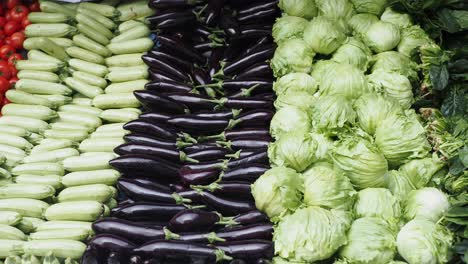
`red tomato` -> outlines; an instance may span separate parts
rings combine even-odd
[[[6,95],[3,99],[3,105],[5,105],[9,103],[11,103],[6,97]]]
[[[0,46],[4,44],[6,37],[3,31],[3,30],[0,29]]]
[[[32,3],[29,6],[29,10],[32,12],[40,12],[40,5],[38,1],[36,1]]]
[[[0,76],[5,77],[3,78],[10,79],[11,77],[11,75],[10,66],[7,61],[1,60],[0,63]]]
[[[7,22],[6,18],[2,16],[0,18],[0,29],[4,29],[3,28]]]
[[[9,89],[10,85],[9,81],[4,77],[0,76],[0,94],[2,94],[2,95]]]
[[[22,32],[17,32],[11,35],[11,46],[12,46],[16,49],[22,49],[23,47],[23,43],[25,39],[25,34]]]
[[[20,4],[20,0],[6,0],[6,5],[8,9],[12,9],[16,6]]]
[[[22,29],[20,24],[18,22],[14,21],[8,21],[4,27],[4,30],[5,34],[9,36],[18,31],[21,29]]]
[[[3,15],[4,13],[4,8],[2,4],[0,4],[0,15]]]
[[[23,5],[19,5],[17,6],[16,6],[8,12],[12,13],[11,14],[11,17],[13,21],[20,22],[26,17],[28,16],[29,11],[27,7]]]
[[[12,79],[13,77],[17,77],[18,70],[16,69],[15,65],[10,65],[10,70]]]
[[[11,45],[11,38],[9,37],[5,37],[4,42],[3,46],[4,45]]]
[[[12,77],[9,81],[9,88],[14,88],[14,87],[16,83],[19,79],[16,77]]]
[[[8,63],[11,65],[15,65],[16,61],[20,60],[24,60],[23,59],[22,55],[18,53],[15,53],[11,55],[8,59]]]
[[[11,21],[11,16],[10,12],[6,12],[5,17],[7,21]]]
[[[0,47],[0,58],[7,60],[11,55],[15,53],[15,49],[12,46],[8,45],[2,45],[4,46]]]
[[[21,24],[23,29],[25,29],[28,25],[32,24],[28,18],[26,17],[22,20]]]

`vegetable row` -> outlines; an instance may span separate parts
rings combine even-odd
[[[207,3],[188,3],[184,1],[151,1],[149,5],[157,10],[156,14],[147,18],[152,29],[157,31],[157,45],[142,58],[149,68],[150,81],[144,90],[133,92],[145,110],[138,118],[123,125],[130,133],[124,136],[126,143],[114,148],[119,157],[110,161],[111,165],[122,174],[117,185],[123,196],[112,212],[112,218],[105,218],[93,224],[93,229],[98,235],[89,242],[83,261],[87,263],[118,261],[122,263],[245,263],[264,263],[273,257],[272,226],[266,216],[255,209],[250,184],[269,168],[266,149],[270,141],[269,126],[273,113],[272,73],[266,61],[272,56],[275,48],[270,37],[272,22],[277,14],[276,1],[241,6],[237,1],[211,1]]]
[[[138,117],[139,103],[132,92],[136,89],[144,89],[148,72],[140,56],[154,45],[148,37],[149,29],[144,23],[133,19],[142,18],[153,12],[143,1],[133,3],[139,8],[135,13],[126,2],[114,8],[116,0],[98,4],[88,3],[63,5],[43,0],[40,5],[42,13],[30,13],[31,25],[26,28],[27,38],[23,45],[28,50],[28,59],[16,62],[19,79],[14,88],[5,94],[11,103],[2,108],[0,143],[4,157],[2,180],[0,188],[1,250],[0,258],[6,258],[5,263],[19,263],[26,261],[37,263],[77,263],[86,249],[84,242],[94,234],[91,226],[92,222],[106,215],[117,205],[117,190],[114,186],[120,174],[109,165],[109,161],[118,156],[112,150],[124,142],[122,138],[127,133],[122,124]],[[145,35],[140,34],[144,27]]]
[[[268,146],[268,155],[273,168],[264,173],[252,186],[252,192],[258,209],[266,214],[274,223],[275,263],[313,263],[326,260],[338,263],[446,263],[450,261],[453,235],[441,222],[450,205],[447,194],[436,188],[437,175],[445,165],[442,159],[432,154],[425,130],[412,106],[414,101],[413,88],[423,83],[419,76],[419,48],[436,45],[419,26],[413,24],[409,16],[392,9],[386,1],[346,0],[328,0],[302,1],[280,0],[279,5],[284,13],[274,24],[272,34],[278,46],[270,64],[277,79],[273,87],[277,96],[274,104],[277,111],[271,122],[270,131],[276,141]]]

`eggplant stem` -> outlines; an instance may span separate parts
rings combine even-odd
[[[207,190],[211,192],[212,192],[218,189],[221,189],[220,185],[216,182],[220,180],[218,179],[217,181],[212,183],[209,185],[190,185],[191,188],[195,190],[204,191],[202,190]]]
[[[234,218],[232,217],[223,217],[215,224],[227,226],[231,226],[238,225],[238,223],[232,219]]]
[[[207,84],[203,84],[195,86],[194,88],[216,88],[221,89],[222,87],[222,85],[223,81],[220,81],[216,83]]]
[[[184,162],[199,163],[199,161],[195,159],[188,157],[186,153],[182,151],[179,151],[179,155],[180,161]]]
[[[216,145],[217,144],[230,150],[232,150],[232,143],[229,141],[216,141]]]
[[[242,109],[232,109],[233,117],[233,118],[237,118],[240,114],[242,111]]]
[[[163,230],[165,234],[165,240],[168,240],[179,239],[180,237],[181,236],[172,232],[168,229],[165,227],[164,226]]]
[[[193,145],[193,143],[189,143],[178,140],[176,143],[176,147],[179,149],[191,146]]]
[[[253,85],[252,87],[248,88],[243,88],[241,89],[242,93],[242,96],[245,97],[249,97],[251,96],[251,92],[260,85],[258,84]]]
[[[220,134],[208,136],[201,136],[196,139],[200,142],[201,142],[214,139],[214,140],[218,140],[222,141],[226,140],[225,133],[224,131],[220,133]]]
[[[177,193],[172,193],[171,195],[174,199],[177,205],[178,204],[183,204],[190,203],[193,201],[190,199],[184,198],[180,195]]]
[[[239,120],[231,119],[229,122],[227,128],[226,126],[226,130],[229,130],[233,128],[237,125],[243,121]]]
[[[221,260],[225,260],[229,261],[233,259],[233,258],[227,255],[226,254],[223,250],[219,249],[217,249],[215,253],[216,257],[216,262],[223,261]]]
[[[180,134],[183,136],[184,140],[194,144],[198,143],[196,139],[192,137],[187,133],[184,133],[184,132]]]
[[[216,97],[216,91],[213,89],[209,87],[204,87],[205,91],[209,97],[214,98]]]
[[[206,235],[206,238],[209,242],[211,244],[215,242],[225,242],[226,240],[217,236],[215,232],[211,232]]]
[[[243,150],[238,150],[238,151],[232,154],[229,154],[225,155],[225,157],[230,158],[237,159],[239,158],[242,151]]]

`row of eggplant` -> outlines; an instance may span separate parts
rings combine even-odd
[[[267,148],[270,141],[269,124],[273,115],[273,75],[267,61],[271,58],[276,48],[271,38],[271,25],[278,13],[276,1],[227,1],[153,0],[148,4],[157,11],[154,16],[148,17],[157,45],[142,58],[148,66],[150,81],[143,90],[133,92],[145,111],[139,118],[123,126],[131,133],[125,135],[126,143],[114,149],[119,156],[109,163],[123,175],[117,183],[121,196],[117,207],[112,210],[112,217],[94,222],[93,228],[97,236],[89,242],[82,263],[250,263],[254,264],[269,263],[274,253],[272,239],[273,227],[266,216],[257,210],[249,186],[269,168]]]

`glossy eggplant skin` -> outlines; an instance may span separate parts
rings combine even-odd
[[[156,122],[163,123],[167,121],[172,116],[169,114],[161,113],[152,111],[148,111],[141,114],[140,114],[139,118],[144,118],[151,121],[152,122]]]
[[[143,144],[137,143],[126,143],[114,148],[114,152],[120,155],[135,154],[141,154],[156,157],[167,160],[174,163],[180,163],[186,161],[184,157],[184,153],[179,151],[177,148],[171,147],[162,147]]]
[[[91,239],[88,243],[88,247],[94,251],[98,257],[98,259],[105,259],[112,253],[116,253],[116,259],[120,261],[124,261],[128,259],[136,245],[129,241],[121,237],[110,234],[99,234]]]
[[[214,247],[210,246],[199,245],[182,241],[177,241],[155,240],[156,241],[151,241],[133,250],[135,254],[148,257],[154,257],[159,258],[169,256],[202,257],[206,258],[204,263],[216,263],[219,255],[220,251]]]
[[[272,142],[272,138],[268,136],[266,137],[257,137],[247,138],[249,137],[241,138],[235,138],[227,142],[223,143],[220,142],[221,144],[226,146],[230,149],[236,150],[241,150],[256,149],[254,150],[263,149],[267,149],[269,144]]]
[[[233,168],[242,166],[246,166],[249,164],[255,164],[253,163],[260,164],[269,164],[268,153],[264,150],[260,150],[248,156],[234,160],[232,160],[227,163],[227,167],[229,168]]]
[[[269,166],[261,164],[254,164],[256,163],[245,166],[237,167],[226,170],[222,175],[222,180],[225,181],[245,181],[251,183],[253,183],[262,175],[269,169]]]
[[[168,228],[172,231],[177,233],[198,231],[201,232],[208,231],[212,229],[216,223],[220,221],[220,215],[216,213],[198,209],[188,209],[178,213],[169,221]]]
[[[255,209],[255,204],[253,201],[237,200],[230,199],[218,196],[206,191],[202,191],[201,194],[203,202],[223,215],[228,216],[233,216],[242,213],[250,211]]]
[[[130,221],[121,219],[113,218],[104,218],[93,223],[93,229],[96,234],[109,234],[117,236],[128,240],[136,244],[140,244],[149,241],[159,239],[165,239],[166,235],[163,228],[157,228],[145,225],[140,224]]]
[[[176,116],[166,121],[170,124],[183,131],[186,131],[193,134],[200,134],[219,133],[226,129],[230,121],[222,118],[213,118],[193,116],[181,115],[183,116]]]
[[[270,224],[255,224],[257,225],[243,226],[231,227],[221,231],[216,232],[216,239],[228,241],[242,241],[256,239],[271,240],[273,235],[273,226]],[[213,239],[212,233],[192,233],[181,233],[179,239],[185,241],[196,243],[211,243]]]
[[[174,215],[183,210],[187,208],[182,205],[171,205],[159,203],[141,202],[137,202],[132,204],[131,204],[118,208],[113,214],[114,217],[125,219],[132,221],[159,221],[157,222],[165,221],[169,221]]]
[[[217,180],[220,176],[220,172],[219,169],[192,170],[188,168],[184,167],[182,167],[179,171],[180,179],[183,184],[187,186],[192,185],[207,185],[212,183]]]
[[[228,149],[220,147],[212,147],[206,149],[195,151],[189,151],[191,152],[186,151],[187,156],[193,159],[197,160],[201,162],[206,161],[221,159],[225,158],[226,156],[227,155],[231,153]]]
[[[234,258],[237,258],[249,260],[255,260],[264,258],[269,259],[273,258],[274,254],[274,246],[271,241],[263,240],[249,240],[245,241],[233,241],[218,243],[214,244],[217,248],[223,250],[228,255]]]
[[[194,50],[184,44],[176,39],[172,37],[165,35],[159,35],[158,40],[161,45],[162,50],[175,56],[180,56],[189,61],[194,61],[198,63],[204,63],[205,59],[194,51]]]
[[[239,225],[249,225],[259,223],[268,223],[269,221],[268,217],[264,214],[261,212],[257,210],[253,210],[245,213],[234,216],[232,219],[235,222]]]
[[[170,147],[176,148],[176,142],[172,140],[162,139],[143,134],[135,133],[130,133],[132,134],[125,135],[124,138],[127,142],[137,143],[142,144],[156,146],[161,147],[172,148]]]
[[[153,111],[157,111],[165,113],[176,114],[182,114],[187,112],[187,106],[170,98],[167,96],[155,91],[149,90],[142,90],[140,91],[135,91],[134,94],[137,99],[141,102],[144,107]]]
[[[273,78],[273,73],[271,69],[269,64],[266,62],[260,62],[258,63],[253,65],[244,71],[235,76],[236,81],[237,80],[246,80],[254,78]]]
[[[153,136],[165,139],[174,140],[178,139],[179,136],[176,129],[172,127],[162,123],[157,122],[153,122],[151,119],[140,118],[129,122],[124,125],[123,128],[130,131],[135,133],[139,133],[151,136]]]
[[[235,74],[239,72],[239,70],[247,68],[259,62],[264,61],[271,58],[273,55],[276,48],[274,45],[270,45],[272,46],[267,46],[263,48],[263,49],[250,54],[235,61],[229,62],[223,70],[225,75],[231,75]],[[271,30],[270,33],[271,35]]]
[[[178,179],[178,173],[179,167],[175,164],[171,163],[166,160],[146,155],[134,154],[130,154],[128,155],[122,156],[114,159],[109,162],[109,164],[119,171],[125,173],[129,173],[133,175],[136,175],[154,178],[169,181]]]
[[[158,9],[161,8],[161,9],[166,8],[183,8],[188,7],[194,4],[196,4],[196,1],[186,0],[153,0],[149,1],[149,6],[152,8]]]
[[[179,69],[176,67],[164,61],[155,58],[148,55],[143,55],[142,58],[145,63],[146,64],[155,70],[164,72],[170,76],[174,76],[175,78],[184,82],[186,82],[190,81],[189,77],[185,74],[184,74],[183,70]]]
[[[191,70],[193,66],[190,62],[180,58],[180,57],[176,56],[157,50],[152,50],[147,53],[147,55],[155,59],[161,60],[171,65],[173,65],[185,71],[189,71]]]
[[[204,110],[213,110],[217,104],[213,102],[211,98],[207,96],[190,93],[168,93],[164,95],[179,103],[185,105],[193,112]]]
[[[131,179],[127,179],[123,178],[118,181],[118,189],[131,199],[139,201],[156,202],[162,202],[170,204],[179,204],[185,201],[181,197],[179,198],[174,194],[165,190],[159,189],[152,186],[146,185],[139,182]]]
[[[228,182],[220,181],[222,182],[217,182],[210,186],[213,189],[209,191],[214,195],[218,195],[221,197],[229,197],[240,198],[244,200],[250,201],[254,200],[252,195],[251,192],[250,183],[237,181]]]
[[[154,82],[150,82],[145,85],[145,89],[153,91],[156,91],[160,93],[188,93],[192,91],[193,87],[187,84],[181,82],[175,81],[152,81]]]

